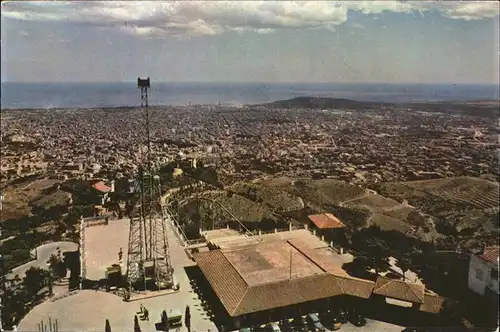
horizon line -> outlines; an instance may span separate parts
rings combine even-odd
[[[296,82],[298,81],[292,82],[267,82],[251,81],[247,82],[235,81],[157,81],[152,83],[165,84],[269,84],[273,85],[282,84],[320,84],[351,85],[451,85],[462,86],[466,85],[471,86],[500,86],[500,82],[496,83],[464,83],[442,82]],[[39,81],[35,82],[23,81],[1,81],[1,84],[134,84],[138,81],[135,80],[131,81],[49,81],[45,82]]]

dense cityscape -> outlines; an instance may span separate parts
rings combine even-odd
[[[443,177],[472,176],[498,181],[498,127],[488,118],[407,110],[373,109],[362,113],[344,109],[316,110],[252,108],[221,108],[214,106],[194,106],[190,107],[155,107],[151,109],[152,148],[155,162],[166,163],[179,157],[203,160],[205,164],[218,165],[218,171],[231,179],[254,179],[269,173],[287,176],[332,176],[361,185],[384,182],[419,180]],[[96,174],[114,174],[131,175],[140,164],[141,146],[145,147],[143,121],[140,109],[125,109],[83,110],[39,110],[5,111],[2,118],[4,129],[1,155],[2,180],[33,174],[90,178]]]

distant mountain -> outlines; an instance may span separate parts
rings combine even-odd
[[[334,98],[314,97],[298,97],[291,99],[287,100],[283,100],[257,105],[272,108],[283,108],[312,109],[329,109],[333,108],[342,109],[340,108],[349,109],[361,109],[374,107],[381,106],[387,106],[391,104],[389,104],[374,102],[354,101],[356,100]]]
[[[430,112],[435,112],[464,114],[482,117],[490,117],[494,118],[499,117],[499,101],[495,100],[491,101],[468,101],[430,102],[406,103],[387,103],[363,101],[358,101],[347,99],[316,97],[297,97],[291,99],[278,101],[256,105],[252,106],[261,106],[269,108],[302,109],[339,109],[364,110],[382,107],[392,107],[395,109],[407,109]]]

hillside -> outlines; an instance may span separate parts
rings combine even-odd
[[[66,205],[67,198],[64,194],[62,195],[49,193],[45,192],[61,181],[46,179],[30,180],[32,179],[6,187],[3,191],[5,198],[1,215],[1,221],[13,220],[32,215],[32,208],[35,207],[43,209],[47,209],[54,205],[56,201],[62,205]]]
[[[252,106],[261,106],[270,108],[301,109],[339,109],[364,110],[382,107],[391,107],[395,109],[400,109],[405,110],[409,109],[417,111],[436,112],[447,113],[452,112],[458,114],[462,114],[474,116],[497,118],[499,114],[499,105],[498,101],[487,101],[439,102],[427,102],[405,103],[384,103],[335,98],[315,97],[298,97],[287,100],[281,100],[269,103],[254,105]]]
[[[474,246],[483,241],[490,242],[494,241],[498,232],[498,184],[482,179],[465,177],[395,183],[379,183],[370,190],[335,179],[324,179],[318,180],[281,177],[261,179],[251,183],[237,182],[225,190],[200,192],[203,200],[194,196],[181,207],[179,214],[195,223],[189,226],[196,230],[200,227],[204,229],[224,226],[235,220],[228,211],[250,229],[263,229],[284,228],[288,222],[296,224],[308,222],[308,215],[326,212],[332,213],[342,220],[350,233],[371,226],[377,226],[386,231],[396,231],[410,237],[426,241],[456,244],[460,242],[460,246]]]
[[[418,207],[421,212],[432,217],[436,230],[443,234],[462,237],[466,241],[473,241],[477,238],[489,238],[498,234],[499,200],[499,187],[498,183],[479,178],[465,177],[456,177],[431,180],[396,183],[386,183],[378,184],[375,189],[382,195],[401,201],[406,200],[410,206]]]
[[[335,98],[309,97],[297,97],[292,99],[286,100],[282,100],[264,104],[257,105],[272,108],[287,108],[310,109],[327,109],[331,108],[338,109],[361,109],[370,108],[387,104],[372,102],[355,101],[355,100]]]

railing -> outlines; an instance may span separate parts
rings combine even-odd
[[[255,233],[251,231],[236,217],[224,206],[219,202],[216,200],[211,199],[204,197],[196,195],[192,195],[187,198],[186,198],[179,202],[179,204],[180,204],[191,198],[196,198],[214,203],[218,204],[226,213],[230,215],[232,219],[236,221],[245,231],[245,234],[250,235],[256,235]],[[175,228],[179,229],[182,234],[183,239],[182,240],[183,244],[185,245],[191,241],[194,241],[192,240],[188,240],[187,237],[178,223],[174,218],[172,213],[170,212],[168,208],[168,204],[164,205],[164,210],[171,216],[173,221],[174,221]]]
[[[81,274],[80,283],[80,290],[84,288],[83,287],[82,281],[86,278],[85,249],[85,226],[86,228],[85,222],[83,218],[81,218],[80,229],[80,270]]]
[[[205,240],[200,238],[201,239],[187,240],[186,243],[188,246],[204,243],[206,242]]]
[[[175,226],[173,228],[175,234],[183,246],[186,246],[189,240],[188,239],[186,235],[178,223],[174,215],[169,209],[167,205],[163,205],[163,213],[167,215],[167,219],[172,220],[170,221],[174,224],[171,226]]]

